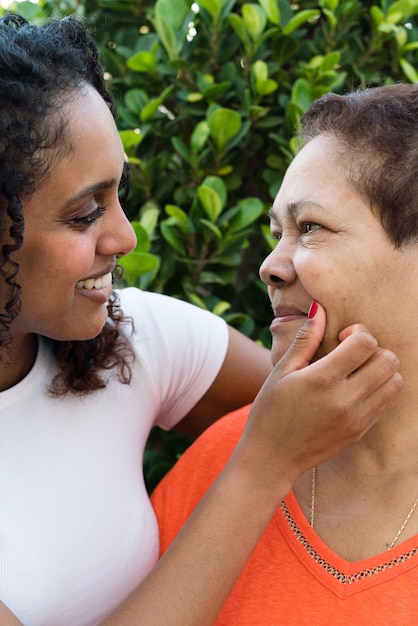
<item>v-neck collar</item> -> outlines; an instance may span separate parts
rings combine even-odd
[[[313,576],[339,597],[343,598],[384,582],[401,574],[407,570],[417,566],[418,562],[418,534],[412,537],[396,546],[390,550],[360,561],[352,562],[347,561],[332,551],[321,539],[311,527],[301,509],[293,492],[290,492],[275,515],[275,519],[288,545]]]

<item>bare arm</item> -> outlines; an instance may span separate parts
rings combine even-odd
[[[222,366],[215,380],[205,395],[193,408],[186,417],[176,425],[176,429],[188,435],[196,436],[200,434],[212,423],[217,419],[229,412],[253,401],[272,369],[270,351],[256,343],[232,327],[228,327],[229,333],[229,340],[227,352]]]
[[[402,389],[402,378],[397,372],[399,364],[394,354],[378,347],[377,342],[364,327],[356,326],[346,330],[341,336],[342,343],[331,354],[308,366],[322,338],[325,326],[325,313],[321,307],[315,318],[307,322],[283,360],[275,367],[253,405],[245,431],[229,463],[196,509],[179,535],[151,573],[119,609],[103,623],[107,626],[209,626],[213,623],[280,501],[285,497],[298,477],[306,470],[329,459],[346,446],[357,440],[375,423],[386,405]]]
[[[22,624],[14,614],[0,601],[0,622],[1,626],[22,626]]]

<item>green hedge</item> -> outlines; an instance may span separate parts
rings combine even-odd
[[[159,0],[155,2],[120,0],[89,0],[81,5],[70,0],[33,5],[24,2],[18,7],[40,21],[48,14],[78,13],[87,19],[101,48],[110,86],[116,97],[121,135],[132,169],[132,188],[126,209],[139,237],[136,250],[123,261],[127,283],[182,298],[215,312],[251,337],[269,346],[268,326],[271,316],[265,289],[258,277],[258,267],[270,248],[266,215],[297,145],[297,127],[301,114],[314,99],[330,91],[343,92],[354,88],[404,80],[418,83],[417,57],[418,41],[418,0],[377,1],[333,0],[290,2],[286,0],[260,0],[253,2],[230,0]],[[146,476],[151,487],[182,450],[176,436],[154,438],[146,462],[152,469]]]

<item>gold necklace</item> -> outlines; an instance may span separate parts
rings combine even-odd
[[[311,500],[310,523],[311,527],[314,528],[315,508],[316,483],[317,473],[317,469],[315,466],[312,470],[311,489]],[[412,506],[410,510],[399,529],[392,540],[387,549],[389,550],[394,547],[399,538],[412,516],[414,512],[418,505],[418,497]]]

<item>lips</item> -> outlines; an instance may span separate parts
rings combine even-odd
[[[304,322],[308,314],[297,307],[286,305],[277,305],[273,306],[274,318],[271,323],[270,328],[271,333],[274,334],[278,331],[279,332],[289,323],[297,322],[299,326]]]
[[[99,289],[107,287],[112,284],[112,276],[111,271],[105,274],[96,278],[91,278],[84,280],[79,281],[76,285],[76,289],[84,289],[88,290]]]
[[[304,312],[297,308],[292,306],[287,306],[281,305],[279,306],[273,306],[273,310],[275,318],[282,318],[295,317],[306,316],[308,313]]]

